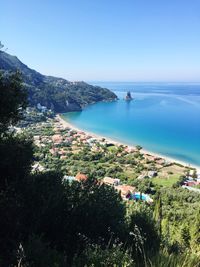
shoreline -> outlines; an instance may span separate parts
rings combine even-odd
[[[84,130],[80,128],[79,128],[63,118],[61,114],[56,114],[56,117],[63,126],[68,127],[74,130],[83,132],[88,135],[92,136],[94,138],[100,141],[100,140],[105,139],[105,140],[118,146],[122,145],[126,146],[131,149],[135,149],[135,146],[132,146],[123,142],[118,141],[108,137]],[[171,163],[177,163],[182,165],[185,167],[192,168],[197,170],[197,172],[200,172],[200,166],[199,166],[192,164],[179,160],[157,153],[141,148],[143,149],[140,150],[142,154],[149,155],[156,157],[161,158]]]

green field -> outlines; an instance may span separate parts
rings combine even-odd
[[[179,179],[180,175],[178,174],[174,175],[170,175],[168,178],[164,177],[156,177],[152,179],[152,182],[155,184],[162,186],[168,187],[172,187],[172,185],[176,183]]]

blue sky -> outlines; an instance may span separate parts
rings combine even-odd
[[[200,81],[200,0],[194,0],[67,0],[0,0],[0,39],[8,49],[9,53],[17,56],[26,64],[44,74],[58,76],[72,80],[125,81]]]

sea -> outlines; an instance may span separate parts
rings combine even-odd
[[[72,112],[63,114],[65,119],[78,128],[104,136],[131,146],[140,145],[146,150],[187,163],[193,165],[200,166],[200,83],[145,83],[123,82],[92,82],[90,84],[99,86],[110,89],[118,96],[119,100],[111,102],[101,102],[88,106],[82,112]],[[129,90],[134,100],[125,102],[124,98]]]

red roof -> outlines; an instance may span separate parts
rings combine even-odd
[[[61,135],[60,134],[56,134],[52,136],[52,141],[55,142],[62,142],[63,139]]]
[[[80,173],[78,173],[75,178],[77,181],[84,181],[88,179],[87,175]]]
[[[121,195],[127,195],[129,193],[133,193],[134,192],[136,188],[132,186],[123,184],[124,185],[119,185],[114,188],[118,190],[117,191],[121,192]]]

